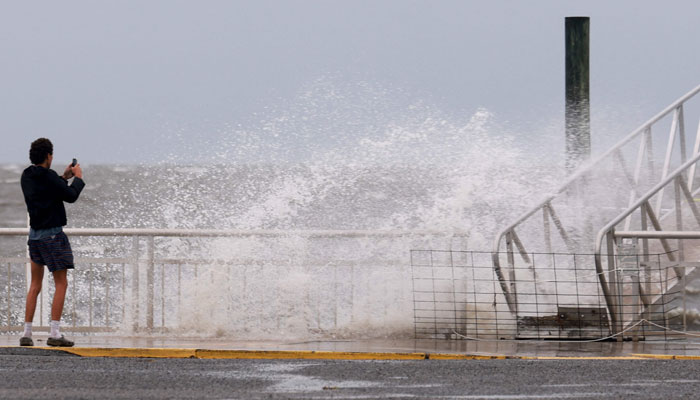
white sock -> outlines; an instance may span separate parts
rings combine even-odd
[[[60,333],[59,329],[60,321],[51,320],[50,323],[50,334],[49,336],[53,338],[60,338]]]
[[[32,322],[25,322],[23,337],[32,337]]]

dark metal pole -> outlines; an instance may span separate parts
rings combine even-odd
[[[589,73],[589,35],[590,17],[565,17],[566,62],[565,66],[566,84],[566,98],[565,109],[566,131],[566,166],[569,171],[573,171],[585,160],[590,156],[590,96]]]

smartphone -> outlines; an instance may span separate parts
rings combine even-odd
[[[75,158],[72,159],[71,167],[75,167],[77,164],[77,159]]]

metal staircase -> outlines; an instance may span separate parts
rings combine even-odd
[[[553,303],[556,321],[561,327],[563,320],[582,326],[589,322],[588,314],[606,312],[604,327],[614,336],[638,335],[636,329],[641,321],[656,326],[667,326],[669,310],[659,310],[660,305],[672,303],[665,298],[685,289],[686,280],[700,274],[697,267],[700,260],[700,210],[694,197],[700,190],[696,177],[696,167],[700,157],[700,84],[595,159],[583,166],[555,191],[498,233],[491,252],[493,268],[509,310],[521,325],[533,320],[536,325],[553,317],[531,306],[533,289],[556,282],[557,276],[548,276],[549,271],[556,271],[557,254],[590,255],[584,265],[576,265],[576,257],[569,258],[577,275],[582,268],[597,280],[602,296],[577,296],[573,317],[563,311],[573,309],[563,306],[557,288],[538,291],[547,293]],[[688,151],[686,122],[698,123],[692,150]],[[557,268],[562,269],[561,259]]]

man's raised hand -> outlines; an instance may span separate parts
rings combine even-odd
[[[82,170],[80,166],[80,164],[76,164],[72,169],[69,165],[69,169],[70,168],[73,175],[74,176],[78,178],[82,179]]]
[[[70,164],[66,167],[66,168],[62,176],[63,178],[67,180],[73,177],[74,175],[74,173]]]

